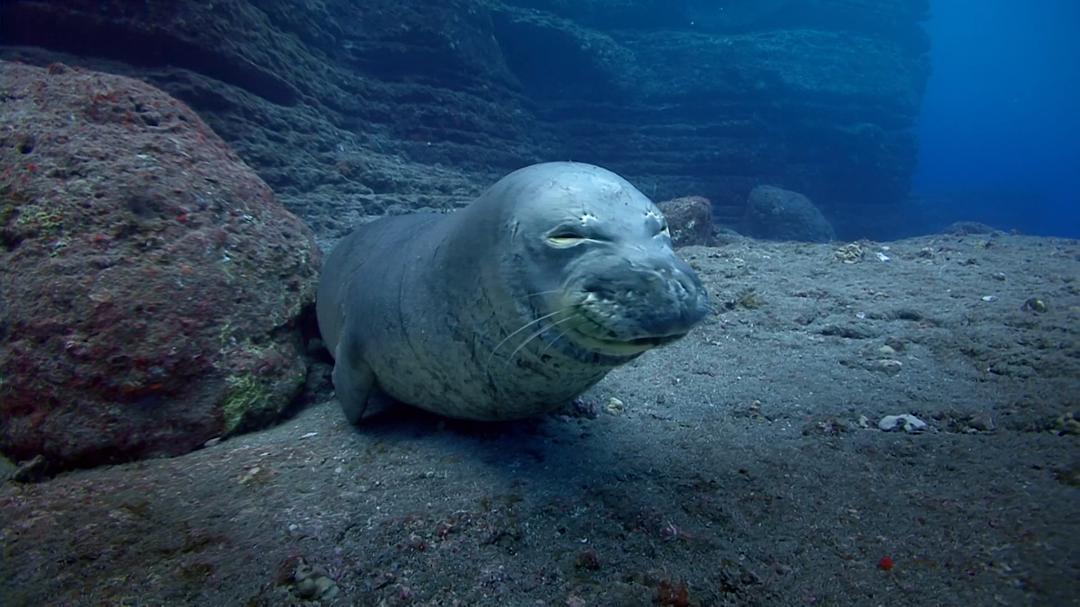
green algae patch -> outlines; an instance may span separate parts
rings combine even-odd
[[[275,399],[270,389],[269,381],[259,379],[250,375],[245,376],[231,377],[227,379],[229,390],[222,404],[222,408],[225,424],[225,434],[232,434],[253,425],[255,421],[276,415],[279,408],[275,406]]]

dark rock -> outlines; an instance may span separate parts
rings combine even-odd
[[[187,106],[138,80],[54,65],[48,70],[0,61],[3,94],[0,103],[0,371],[0,450],[18,460],[43,455],[55,469],[190,451],[212,438],[272,421],[303,384],[306,368],[295,320],[313,300],[318,256],[311,233],[276,201],[268,187]]]
[[[48,460],[40,454],[35,456],[30,460],[26,462],[21,462],[17,468],[9,477],[16,482],[28,483],[37,482],[46,479],[50,472],[50,466]]]
[[[827,242],[836,238],[833,229],[819,209],[804,195],[777,187],[763,185],[753,189],[750,194],[744,223],[749,235],[759,238],[814,242]]]
[[[711,205],[708,199],[700,196],[688,196],[661,202],[657,204],[665,216],[668,222],[674,246],[678,247],[694,245],[711,245],[713,229]]]
[[[961,235],[993,234],[1000,232],[996,228],[984,223],[972,221],[959,221],[951,224],[945,229],[946,233]]]
[[[841,325],[830,324],[819,330],[819,334],[827,336],[831,336],[840,337],[848,339],[870,339],[878,336],[878,331],[864,325],[851,324]]]

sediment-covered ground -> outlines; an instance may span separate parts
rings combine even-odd
[[[949,235],[850,246],[765,243],[741,239],[721,247],[681,250],[707,282],[718,313],[684,340],[617,370],[573,406],[542,419],[510,424],[466,424],[399,409],[358,429],[347,426],[333,401],[313,407],[273,429],[225,441],[185,456],[71,473],[37,484],[5,483],[0,489],[0,596],[4,605],[295,605],[307,600],[328,605],[1076,605],[1080,573],[1080,242],[999,234]],[[890,433],[878,426],[887,415],[915,416]]]

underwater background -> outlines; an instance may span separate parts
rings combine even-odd
[[[1066,0],[1046,0],[1041,2],[950,0],[931,1],[927,30],[931,40],[930,62],[932,67],[918,124],[919,160],[913,183],[914,196],[937,208],[937,221],[973,220],[1028,233],[1080,237],[1080,59],[1080,4]]]

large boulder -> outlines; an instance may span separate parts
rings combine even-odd
[[[141,81],[53,64],[46,69],[0,61],[0,417],[0,452],[19,460],[43,455],[55,469],[190,451],[211,438],[254,427],[274,419],[303,385],[306,367],[294,321],[313,300],[319,255],[310,231],[276,201],[270,189],[187,106]]]
[[[768,185],[760,185],[751,191],[748,200],[744,225],[746,232],[753,237],[775,240],[818,242],[827,242],[835,239],[834,229],[818,208],[804,194]]]

